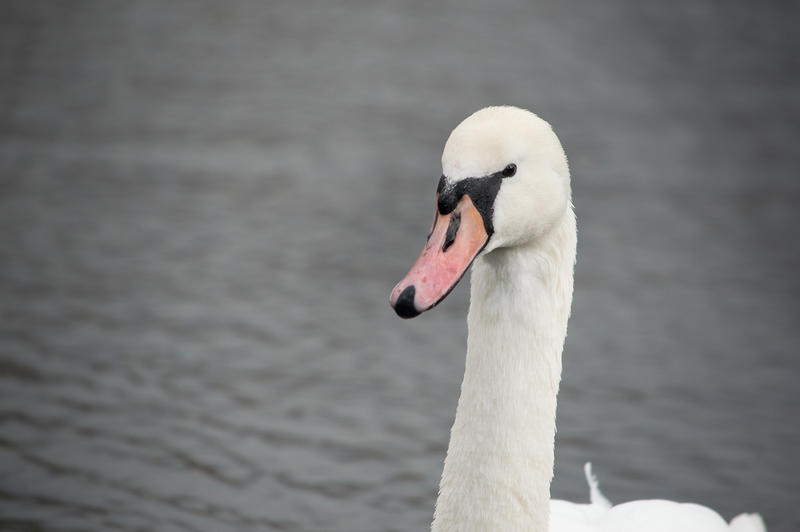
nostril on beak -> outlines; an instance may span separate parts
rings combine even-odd
[[[409,285],[400,294],[394,306],[394,309],[401,318],[407,319],[412,318],[420,314],[416,309],[414,305],[415,289],[415,285]]]
[[[460,211],[452,215],[447,229],[444,242],[442,248],[443,253],[447,251],[450,246],[454,243],[460,224],[461,218]]]

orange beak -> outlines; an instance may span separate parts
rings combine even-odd
[[[446,297],[462,277],[474,259],[487,244],[489,237],[482,217],[469,195],[464,194],[452,212],[446,215],[439,214],[438,207],[431,232],[421,254],[404,278],[391,291],[390,303],[401,318],[412,318],[433,307]]]

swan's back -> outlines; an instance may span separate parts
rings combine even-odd
[[[599,490],[596,479],[591,475],[591,465],[587,463],[585,471],[591,490],[591,504],[576,504],[560,500],[550,500],[550,532],[766,532],[766,528],[759,514],[741,514],[728,523],[716,512],[701,505],[663,500],[645,500],[633,501],[612,506]]]

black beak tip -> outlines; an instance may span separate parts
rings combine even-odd
[[[405,319],[409,319],[417,316],[421,313],[414,307],[415,285],[410,285],[403,290],[396,301],[394,307],[394,309],[398,316]]]

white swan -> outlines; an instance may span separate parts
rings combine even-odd
[[[728,524],[716,513],[704,507],[661,501],[639,501],[611,507],[594,484],[591,505],[582,505],[550,500],[550,483],[553,471],[556,400],[561,373],[561,356],[571,305],[576,244],[576,222],[571,203],[570,179],[566,156],[550,125],[527,110],[510,107],[490,107],[474,113],[455,128],[446,143],[442,157],[443,174],[437,190],[435,219],[423,251],[406,276],[394,287],[389,300],[400,317],[411,318],[439,303],[473,263],[465,372],[431,528],[435,531],[614,531],[753,532],[765,530],[758,516],[743,516]]]

